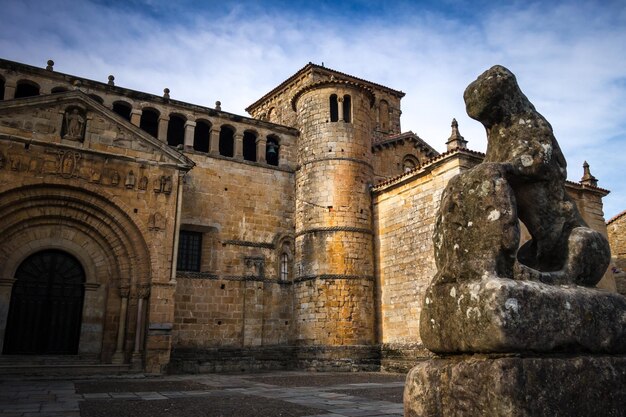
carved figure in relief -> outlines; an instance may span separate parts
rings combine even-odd
[[[11,170],[15,171],[19,171],[21,163],[21,161],[19,156],[12,155],[11,157],[10,155],[10,162]]]
[[[142,176],[140,180],[138,188],[141,190],[146,190],[148,183],[148,179],[146,176]]]
[[[162,190],[165,194],[170,194],[172,190],[172,178],[171,176],[167,176],[162,178],[164,178],[164,180]]]
[[[130,189],[134,188],[136,180],[135,176],[132,170],[130,170],[126,177],[125,183],[125,187],[129,189]]]
[[[117,171],[113,171],[113,172],[111,175],[111,184],[115,186],[119,184],[120,180],[120,177]]]
[[[156,193],[160,193],[162,190],[162,178],[164,177],[158,177],[153,180],[153,191]]]
[[[93,183],[100,183],[101,179],[101,173],[99,170],[93,169],[91,171],[90,181]]]
[[[163,216],[159,213],[153,213],[149,218],[149,222],[148,226],[149,230],[154,230],[156,231],[165,229],[165,220]]]
[[[69,178],[75,175],[76,170],[78,166],[78,162],[82,156],[78,153],[74,152],[69,152],[65,152],[61,153],[60,158],[61,158],[60,165],[60,175],[66,178]]]
[[[83,141],[83,129],[85,122],[84,117],[80,114],[78,108],[71,109],[73,110],[65,112],[66,134],[62,137],[65,139]]]

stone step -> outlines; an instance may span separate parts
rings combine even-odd
[[[94,356],[62,355],[48,355],[42,356],[20,355],[0,355],[0,376],[55,376],[98,375],[107,374],[112,375],[131,372],[131,365],[127,364],[103,364]]]

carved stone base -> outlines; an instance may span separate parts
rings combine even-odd
[[[124,364],[125,362],[125,353],[123,352],[115,352],[112,358],[112,363],[115,364]]]
[[[459,356],[427,360],[412,368],[407,377],[404,394],[405,417],[472,416],[492,417],[581,416],[597,416],[616,417],[625,415],[626,391],[626,356],[603,356],[577,355],[565,357],[513,357]]]
[[[551,285],[535,282],[489,277],[474,281],[431,285],[426,291],[420,324],[420,333],[424,344],[429,350],[439,353],[485,353],[534,351],[539,352],[585,352],[618,354],[626,352],[626,297],[603,290],[577,286]]]
[[[131,359],[131,366],[132,370],[138,371],[143,370],[143,354],[141,353],[133,352]]]

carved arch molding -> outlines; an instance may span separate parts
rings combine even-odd
[[[20,264],[33,253],[51,249],[61,250],[75,257],[85,270],[85,301],[83,309],[83,324],[80,338],[79,353],[91,353],[104,357],[110,356],[115,348],[115,339],[120,317],[115,299],[120,299],[120,289],[136,288],[150,284],[151,269],[150,254],[146,242],[147,228],[133,221],[122,206],[113,202],[100,194],[82,188],[52,184],[42,184],[16,188],[0,193],[0,284],[0,302],[8,306],[15,274]],[[7,308],[0,308],[0,349],[3,344],[7,317]]]

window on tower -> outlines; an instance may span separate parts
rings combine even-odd
[[[332,94],[330,97],[330,121],[333,122],[337,122],[339,118],[338,115],[338,99],[336,94]]]
[[[349,123],[351,122],[351,96],[349,95],[344,95],[343,100],[343,118],[344,122]]]

